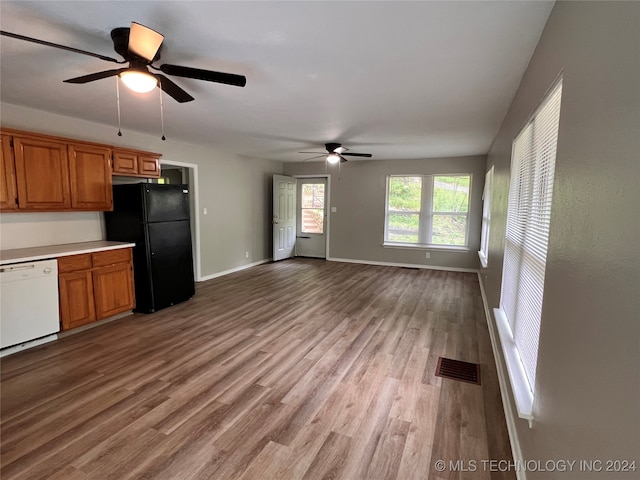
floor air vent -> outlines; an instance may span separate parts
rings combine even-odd
[[[436,372],[436,376],[470,383],[480,385],[481,383],[480,370],[480,366],[481,365],[442,357],[439,357]]]

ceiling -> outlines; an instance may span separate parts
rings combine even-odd
[[[170,77],[193,96],[196,101],[180,104],[164,95],[165,136],[170,139],[211,145],[238,154],[284,161],[300,161],[310,156],[297,151],[316,150],[326,142],[341,142],[355,152],[373,153],[373,159],[399,159],[486,154],[505,115],[537,43],[554,2],[546,1],[307,2],[171,1],[65,2],[61,1],[29,2],[0,1],[0,29],[117,58],[110,37],[110,31],[136,21],[165,35],[161,62],[246,75],[248,84],[243,88],[175,77]],[[116,79],[109,78],[82,85],[62,83],[66,79],[117,67],[100,59],[0,36],[0,99],[4,102],[111,125],[117,128]],[[133,130],[161,136],[159,93],[135,94],[121,87],[122,131]]]

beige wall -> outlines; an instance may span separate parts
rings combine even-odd
[[[533,428],[520,418],[514,421],[523,459],[635,460],[640,468],[640,253],[639,249],[640,159],[640,2],[557,2],[488,158],[487,168],[495,165],[493,206],[488,269],[483,276],[490,308],[499,306],[507,192],[512,141],[560,72],[564,72],[558,151],[540,340]],[[577,470],[570,473],[528,473],[526,479],[638,479],[638,471],[626,474],[601,472],[590,474]],[[508,404],[515,410],[511,397]]]
[[[330,166],[331,182],[331,206],[337,209],[337,213],[330,213],[330,257],[361,261],[394,263],[452,268],[477,269],[479,264],[478,255],[482,206],[482,194],[485,172],[485,156],[471,157],[383,161],[350,161],[342,165],[339,176],[337,166]],[[431,258],[426,259],[424,250],[389,248],[383,248],[386,186],[386,176],[392,174],[453,174],[458,173],[472,173],[469,234],[469,252],[430,250]],[[324,161],[303,163],[285,164],[285,175],[325,174],[326,168]]]
[[[154,136],[123,130],[123,137],[118,137],[114,126],[98,124],[8,104],[2,104],[0,113],[3,126],[140,149],[162,153],[163,159],[197,164],[199,179],[198,187],[201,257],[201,273],[204,277],[271,258],[270,191],[272,173],[282,173],[282,163],[278,162],[244,157],[218,150],[213,146],[197,145],[173,140],[169,135],[165,142]],[[0,236],[2,249],[95,240],[104,238],[101,213],[89,213],[15,214],[0,214]],[[209,215],[202,215],[206,206]],[[244,257],[248,250],[249,258]]]

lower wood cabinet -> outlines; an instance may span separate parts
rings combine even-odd
[[[133,277],[132,252],[131,248],[118,249],[58,258],[60,307],[60,315],[62,330],[68,330],[133,309],[135,304]]]

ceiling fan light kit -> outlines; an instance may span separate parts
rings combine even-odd
[[[340,155],[339,155],[335,153],[331,153],[326,157],[326,161],[331,164],[337,164],[341,159]]]
[[[146,93],[156,88],[158,82],[156,78],[149,73],[133,70],[126,70],[119,74],[120,78],[127,87],[131,90],[138,93]]]

